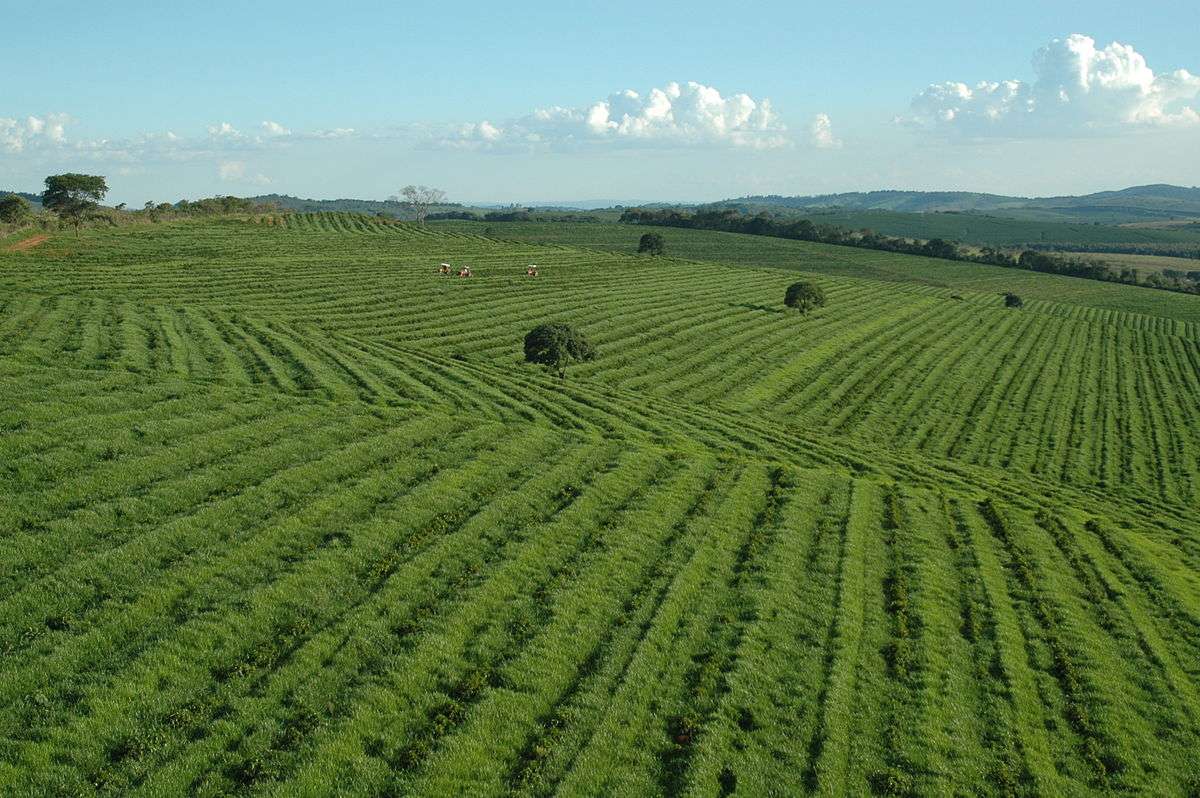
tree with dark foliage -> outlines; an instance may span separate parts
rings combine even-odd
[[[646,233],[640,239],[638,249],[638,253],[646,253],[655,256],[663,255],[665,251],[665,242],[662,236],[657,233]]]
[[[546,323],[533,328],[524,338],[524,354],[526,362],[542,365],[564,379],[567,365],[573,361],[580,362],[592,360],[595,356],[595,350],[582,333],[568,325],[561,323]]]
[[[43,206],[57,214],[60,218],[73,224],[78,235],[79,228],[88,215],[95,211],[108,190],[104,176],[69,173],[45,177],[46,188],[42,195]]]
[[[23,198],[14,194],[8,194],[0,197],[0,222],[9,223],[17,223],[29,216],[31,211],[29,203]]]
[[[816,284],[809,282],[797,282],[788,286],[785,295],[785,305],[805,315],[811,310],[825,306],[826,298],[822,289]]]

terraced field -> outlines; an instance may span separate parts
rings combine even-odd
[[[341,214],[93,230],[0,259],[0,562],[0,785],[9,794],[629,794],[1180,794],[1200,787],[1200,483],[1200,312],[1148,313],[1143,288],[1095,305],[1045,291],[1018,313],[991,291],[820,274],[830,305],[807,321],[779,312],[790,271],[672,260],[658,262],[564,246],[534,246]],[[518,360],[522,334],[544,319],[567,319],[587,332],[601,353],[560,382]],[[465,281],[433,274],[437,262],[470,263],[478,276]]]

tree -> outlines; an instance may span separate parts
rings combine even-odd
[[[640,239],[637,252],[642,253],[647,253],[654,256],[659,256],[664,254],[665,250],[665,242],[661,234],[655,233],[645,233]]]
[[[27,217],[31,212],[30,205],[23,197],[13,194],[9,194],[4,196],[0,197],[0,222],[11,223],[16,223],[21,221]]]
[[[539,364],[556,373],[561,378],[565,378],[566,366],[572,361],[582,362],[592,360],[595,356],[595,350],[583,334],[570,326],[562,323],[546,323],[533,328],[524,338],[524,354],[526,362]]]
[[[1008,292],[1004,296],[1005,307],[1019,309],[1023,307],[1023,301],[1019,296],[1014,293]]]
[[[438,189],[422,185],[408,185],[403,188],[398,195],[394,195],[391,199],[395,201],[402,201],[413,211],[419,224],[423,224],[429,212],[430,207],[445,202],[446,193]]]
[[[95,210],[108,191],[104,176],[69,173],[45,177],[45,190],[42,195],[43,206],[56,213],[59,217],[72,223],[76,230],[77,236],[80,227],[87,215]]]
[[[802,314],[806,314],[811,310],[825,306],[826,298],[822,289],[816,284],[809,282],[797,282],[788,286],[785,295],[785,305],[798,311]]]

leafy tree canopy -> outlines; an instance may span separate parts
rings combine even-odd
[[[87,214],[95,210],[108,191],[104,176],[69,173],[45,177],[45,190],[42,195],[43,205],[74,225],[77,231]]]
[[[579,362],[592,360],[595,356],[595,350],[583,334],[569,325],[561,323],[546,323],[533,328],[526,336],[524,342],[524,353],[526,362],[539,364],[556,373],[561,377],[565,377],[566,366],[573,361]]]
[[[785,305],[805,314],[814,309],[825,306],[826,298],[822,289],[814,283],[808,282],[797,282],[788,286],[785,295]]]

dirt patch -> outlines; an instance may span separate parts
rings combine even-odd
[[[26,251],[35,247],[43,243],[49,239],[49,235],[42,234],[28,238],[8,247],[7,251],[13,252]]]

